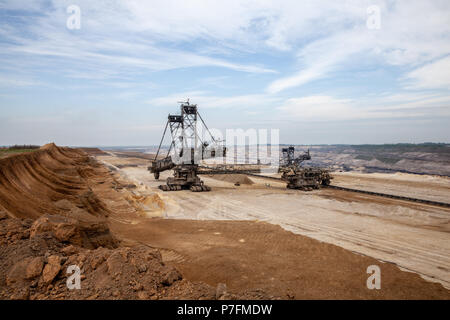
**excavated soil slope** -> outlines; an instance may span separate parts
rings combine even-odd
[[[17,155],[0,160],[0,208],[7,212],[11,217],[36,219],[45,214],[61,214],[66,216],[70,213],[76,215],[77,213],[63,207],[59,201],[70,202],[74,208],[80,208],[93,217],[108,217],[108,211],[105,206],[92,191],[91,186],[97,183],[103,183],[109,175],[108,171],[81,151],[58,147],[53,144],[49,144],[34,152]]]

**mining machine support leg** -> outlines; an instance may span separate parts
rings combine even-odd
[[[201,192],[210,191],[211,189],[209,186],[205,185],[203,181],[199,178],[197,174],[198,170],[198,165],[194,164],[184,164],[175,166],[174,171],[174,176],[167,178],[166,185],[160,185],[159,188],[164,191],[178,191],[183,189],[187,190],[188,189],[194,192]]]

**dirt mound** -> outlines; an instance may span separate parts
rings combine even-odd
[[[102,150],[98,148],[89,147],[85,147],[83,148],[78,148],[78,149],[83,151],[90,155],[96,156],[101,155],[108,155],[108,153],[107,153]]]
[[[15,217],[36,219],[45,214],[59,214],[65,216],[77,215],[78,217],[82,216],[81,209],[89,216],[105,217],[109,215],[106,207],[91,189],[92,184],[104,183],[109,176],[108,171],[83,152],[78,150],[58,147],[53,144],[47,144],[35,152],[16,155],[0,160],[0,208],[7,212],[11,216]],[[57,206],[60,200],[68,201],[64,207]]]
[[[163,294],[164,289],[182,278],[179,272],[173,268],[165,266],[162,262],[159,251],[145,246],[111,249],[100,247],[95,250],[90,250],[69,244],[64,244],[59,233],[60,229],[56,228],[56,232],[46,232],[36,224],[39,220],[32,224],[31,220],[8,219],[0,220],[0,258],[0,273],[5,276],[0,278],[0,295],[2,299],[8,298],[27,299],[53,299],[64,298],[75,299],[98,298],[102,299],[115,298],[127,299],[160,298]],[[67,276],[66,271],[71,264],[79,267],[81,271],[81,290],[69,290],[66,285]],[[53,223],[57,223],[53,217]]]
[[[105,222],[97,221],[88,222],[84,220],[80,220],[56,215],[45,215],[36,220],[31,227],[30,232],[30,237],[32,238],[38,235],[46,233],[51,233],[52,236],[64,243],[70,243],[82,247],[91,249],[99,247],[104,247],[113,248],[117,247],[118,242],[111,234],[109,228]]]
[[[159,215],[166,207],[165,203],[157,193],[146,195],[138,195],[132,193],[126,197],[127,201],[135,207],[137,212],[138,212],[143,216],[151,216],[152,213],[155,216]]]
[[[164,264],[159,250],[143,245],[110,249],[102,247],[92,250],[70,244],[67,240],[71,238],[65,236],[78,234],[69,230],[67,220],[61,218],[51,217],[42,218],[33,223],[31,219],[19,219],[11,218],[0,215],[0,299],[192,299],[200,299],[269,298],[262,292],[244,292],[240,295],[234,295],[202,283],[193,283],[184,279],[177,269]],[[68,271],[70,266],[77,266],[80,270],[80,290],[67,288],[67,280],[73,273]],[[43,223],[53,224],[50,229],[40,227],[45,219],[50,220]]]
[[[246,185],[251,185],[255,183],[247,176],[242,174],[216,174],[214,175],[208,175],[208,177],[210,177],[214,179],[235,184]]]
[[[58,147],[52,143],[43,146],[35,152],[13,156],[0,160],[0,211],[4,211],[9,217],[36,219],[32,229],[33,236],[44,232],[52,232],[61,241],[89,248],[95,248],[99,246],[110,247],[117,247],[117,242],[109,231],[106,218],[111,213],[106,205],[93,190],[97,185],[110,184],[114,182],[107,170],[83,152],[78,150]]]

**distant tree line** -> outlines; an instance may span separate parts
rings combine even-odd
[[[40,146],[34,145],[14,145],[9,147],[8,146],[8,150],[14,150],[31,149],[36,149],[40,148]]]

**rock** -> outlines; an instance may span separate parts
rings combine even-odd
[[[227,294],[227,288],[226,284],[222,283],[219,283],[217,286],[216,291],[216,295],[215,293],[216,299],[220,299],[223,296]]]
[[[48,257],[48,259],[47,263],[49,264],[56,265],[60,265],[61,263],[61,259],[62,261],[61,257],[60,257],[56,255],[52,255]]]
[[[32,259],[30,263],[28,265],[26,269],[26,279],[32,279],[37,277],[40,276],[43,270],[44,266],[44,258],[42,257],[37,257],[33,259]]]
[[[291,294],[292,293],[287,293],[286,295],[288,299],[293,300],[295,299],[295,295]]]
[[[217,299],[219,300],[234,300],[239,299],[236,296],[228,293],[226,293],[224,294]]]
[[[44,216],[35,221],[32,226],[30,231],[30,237],[32,238],[41,233],[49,232],[52,230],[52,226],[49,221],[49,218]]]
[[[119,252],[122,256],[124,260],[127,264],[128,260],[128,258],[131,251],[131,249],[127,247],[123,248],[122,247],[119,251]]]
[[[122,267],[126,262],[123,257],[119,252],[114,252],[107,260],[106,262],[107,266],[108,274],[113,277],[120,275],[122,271]]]
[[[13,265],[7,274],[6,279],[6,285],[11,286],[15,283],[20,282],[25,279],[26,271],[27,267],[31,260],[29,257],[28,259],[22,260]]]
[[[137,294],[138,299],[143,300],[148,300],[149,298],[148,294],[144,291],[139,291]]]
[[[106,260],[104,256],[102,255],[98,256],[94,256],[91,261],[90,264],[92,269],[94,270]]]
[[[99,296],[99,294],[97,293],[93,295],[92,295],[87,298],[87,300],[94,300],[98,298]]]
[[[146,264],[144,263],[136,265],[136,267],[138,271],[138,272],[142,273],[146,272],[148,268]]]
[[[175,269],[173,269],[166,273],[166,274],[162,282],[163,285],[168,286],[172,285],[175,281],[182,279],[182,277],[180,273]]]
[[[55,228],[54,233],[56,238],[61,241],[65,241],[65,242],[69,241],[73,238],[77,237],[79,231],[76,225],[64,223],[60,223],[55,226]]]
[[[0,220],[6,219],[8,217],[6,213],[6,212],[0,210]]]
[[[84,221],[57,215],[51,215],[47,214],[36,220],[31,227],[30,238],[34,238],[36,235],[44,233],[51,234],[56,238],[62,242],[68,242],[74,245],[90,249],[94,249],[100,246],[111,248],[117,247],[117,240],[112,235],[106,223],[103,219],[89,216],[89,220]]]
[[[10,296],[11,300],[28,300],[30,296],[30,292],[28,288],[24,288],[17,291],[12,295]]]
[[[157,290],[155,288],[151,288],[147,290],[147,293],[149,296],[153,296],[157,294]]]
[[[78,253],[79,252],[77,248],[75,246],[71,245],[70,245],[66,247],[61,250],[66,256],[70,256]]]
[[[59,256],[53,255],[48,258],[48,263],[46,264],[42,273],[42,281],[46,284],[48,284],[52,282],[61,270],[61,259]]]
[[[141,283],[136,283],[138,284],[134,285],[133,290],[135,291],[139,291],[143,290],[144,287],[143,286]]]
[[[67,242],[72,241],[80,245],[82,244],[82,238],[80,233],[77,227],[77,220],[61,216],[55,215],[44,215],[38,219],[34,222],[31,228],[30,237],[32,238],[39,234],[50,232],[52,232],[58,240]]]

